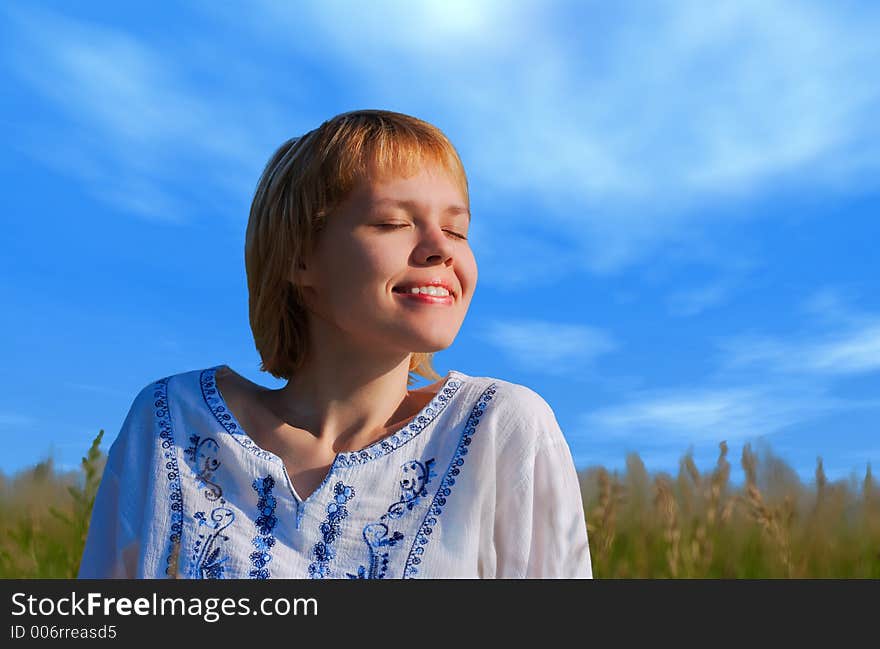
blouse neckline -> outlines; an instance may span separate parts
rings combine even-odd
[[[454,370],[449,370],[441,386],[429,402],[404,426],[395,432],[380,439],[357,451],[346,451],[337,453],[329,470],[321,484],[304,500],[296,494],[282,459],[274,453],[260,447],[249,435],[232,412],[221,393],[216,386],[216,371],[224,367],[231,369],[224,363],[201,371],[200,381],[201,391],[206,405],[220,424],[236,441],[255,455],[280,466],[284,473],[291,491],[295,498],[302,503],[306,502],[322,490],[336,468],[360,465],[380,458],[403,446],[416,437],[445,410],[465,382],[466,375]]]

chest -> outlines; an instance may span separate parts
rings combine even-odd
[[[282,461],[294,490],[301,500],[306,501],[325,480],[333,464],[335,456],[312,449],[299,450],[295,449],[286,449],[276,454]]]
[[[229,438],[219,437],[215,456],[220,460],[217,471],[205,477],[217,487],[215,491],[193,479],[182,480],[183,495],[173,501],[182,502],[181,569],[185,576],[205,578],[281,577],[288,578],[392,578],[441,575],[476,576],[480,538],[491,538],[491,530],[485,530],[472,474],[457,460],[463,457],[457,447],[425,448],[415,443],[372,460],[354,464],[339,463],[296,470],[272,461],[257,464],[255,472],[245,473],[244,467],[254,466],[251,451]],[[287,457],[286,466],[299,467],[302,457]],[[470,452],[467,459],[476,467],[480,460]],[[295,494],[284,483],[289,479]]]

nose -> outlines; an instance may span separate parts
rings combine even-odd
[[[449,240],[449,235],[439,226],[428,226],[420,238],[418,246],[414,252],[418,261],[422,263],[447,263],[451,260],[453,252],[453,242]]]

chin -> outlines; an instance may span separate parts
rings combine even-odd
[[[430,341],[424,341],[420,344],[413,344],[411,351],[414,353],[433,353],[445,350],[445,349],[449,348],[454,340],[454,336],[452,339],[446,337],[440,340],[434,339]]]
[[[452,327],[439,325],[429,328],[412,326],[403,328],[398,326],[393,329],[389,328],[384,331],[386,340],[395,347],[405,349],[411,353],[433,353],[445,350],[452,345],[458,333],[458,327]],[[387,340],[390,335],[391,340]]]

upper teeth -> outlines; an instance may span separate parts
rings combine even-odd
[[[414,295],[419,293],[437,296],[447,296],[451,293],[447,289],[443,287],[427,286],[421,287],[413,287],[407,290]]]

